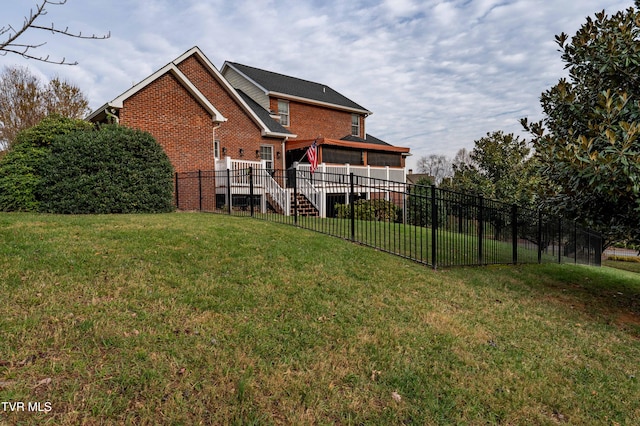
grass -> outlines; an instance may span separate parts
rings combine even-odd
[[[432,229],[428,228],[391,222],[354,220],[354,241],[366,245],[426,264],[432,265]],[[478,265],[479,247],[481,240],[483,247],[482,264],[508,264],[513,263],[512,243],[489,238],[479,239],[476,235],[454,232],[441,228],[437,229],[436,265],[446,267],[456,265]],[[345,219],[306,217],[300,216],[296,224],[300,227],[347,239],[351,239],[351,220]],[[538,259],[537,246],[530,244],[526,246],[520,243],[518,247],[518,263],[537,263]],[[558,262],[557,254],[542,252],[542,262]],[[255,215],[259,218],[282,220],[283,216],[269,216]],[[293,224],[293,217],[283,219],[288,223]],[[562,261],[573,263],[573,259],[568,258]],[[489,225],[484,235],[492,235],[489,231]]]
[[[50,402],[51,412],[12,411],[0,405],[0,424],[582,424],[633,424],[640,416],[640,279],[637,274],[616,269],[561,265],[498,266],[434,271],[418,264],[317,233],[246,218],[215,215],[178,213],[165,215],[67,216],[0,214],[0,290],[3,296],[0,320],[0,402]]]
[[[608,267],[615,268],[632,272],[640,273],[640,262],[632,261],[625,259],[619,260],[621,259],[615,260],[610,258],[603,261],[603,265]]]

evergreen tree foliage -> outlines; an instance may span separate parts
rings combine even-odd
[[[555,37],[570,77],[561,79],[557,84],[542,94],[541,101],[545,117],[540,123],[530,123],[524,118],[521,123],[534,137],[533,143],[540,163],[548,208],[600,230],[606,237],[606,245],[621,240],[640,242],[640,138],[640,14],[637,5],[609,16],[603,11],[595,14],[595,19],[590,16],[572,38],[563,33]]]

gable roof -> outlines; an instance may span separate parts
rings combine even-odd
[[[287,129],[278,122],[271,117],[270,113],[263,108],[246,94],[237,88],[236,91],[238,94],[245,102],[248,106],[268,128],[270,132],[289,136],[290,137],[295,136]]]
[[[305,80],[233,62],[226,61],[222,69],[223,75],[226,67],[233,69],[255,85],[267,95],[317,104],[369,115],[373,113],[326,85]]]
[[[178,64],[190,57],[195,56],[208,70],[214,77],[237,102],[240,106],[260,128],[263,136],[283,138],[281,137],[294,138],[297,136],[285,129],[278,129],[278,127],[273,125],[274,120],[270,118],[265,122],[266,117],[262,114],[257,114],[255,108],[246,102],[245,97],[241,96],[238,92],[217,69],[212,63],[196,45],[184,53],[173,62]]]
[[[125,100],[156,80],[167,72],[171,72],[210,113],[216,122],[228,121],[195,86],[177,66],[185,60],[193,56],[197,58],[211,74],[236,101],[260,129],[262,135],[267,137],[288,138],[295,138],[296,136],[283,127],[269,116],[267,112],[252,101],[248,102],[248,97],[240,95],[221,74],[198,47],[194,46],[174,60],[113,100],[102,106],[88,116],[87,120],[91,121],[105,117],[107,108],[122,108]]]
[[[228,121],[176,66],[175,63],[171,62],[155,72],[117,97],[113,100],[105,104],[90,114],[86,119],[90,121],[103,115],[106,115],[105,110],[111,108],[122,109],[124,101],[134,95],[165,74],[171,73],[178,81],[196,100],[212,117],[213,121],[218,123]]]

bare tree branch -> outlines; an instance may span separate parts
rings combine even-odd
[[[5,40],[0,40],[0,55],[4,56],[8,53],[14,53],[27,59],[31,59],[43,62],[65,65],[77,65],[77,61],[72,62],[68,61],[63,56],[62,60],[51,60],[49,55],[43,56],[39,56],[31,53],[31,51],[41,47],[47,42],[27,44],[18,43],[17,40],[29,30],[35,30],[48,31],[54,34],[60,34],[74,38],[99,40],[110,38],[111,34],[109,31],[106,35],[83,35],[82,32],[71,32],[67,26],[64,30],[56,28],[54,23],[49,26],[36,25],[35,22],[38,18],[47,14],[46,5],[64,5],[68,0],[42,0],[36,6],[35,10],[31,9],[28,17],[25,17],[23,24],[19,29],[15,29],[10,23],[0,28],[0,36],[8,35]]]

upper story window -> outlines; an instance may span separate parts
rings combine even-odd
[[[351,135],[360,137],[360,116],[357,114],[352,114],[352,124]]]
[[[220,159],[220,141],[217,139],[215,139],[214,142],[214,156],[216,159]]]
[[[282,100],[278,100],[278,113],[280,116],[280,124],[283,126],[289,126],[289,102]]]

